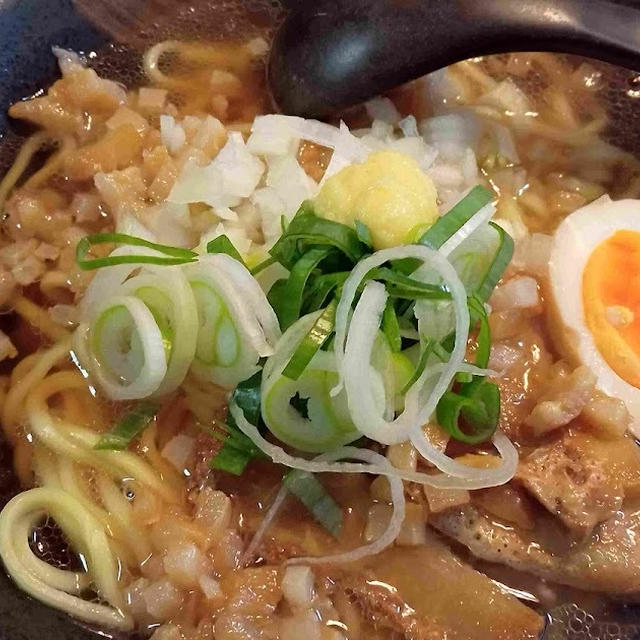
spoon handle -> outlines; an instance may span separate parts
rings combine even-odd
[[[311,2],[300,0],[284,22],[275,39],[270,59],[269,78],[274,99],[284,113],[320,117],[339,109],[361,102],[393,87],[460,60],[485,54],[520,51],[550,51],[578,54],[640,70],[640,0],[318,0]]]

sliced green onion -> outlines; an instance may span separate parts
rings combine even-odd
[[[79,241],[76,247],[76,261],[79,267],[84,270],[91,270],[114,265],[127,264],[179,265],[196,261],[198,256],[195,252],[181,248],[158,244],[130,235],[119,233],[97,233],[86,236]],[[144,247],[166,255],[167,257],[148,255],[128,255],[109,256],[101,258],[86,258],[91,246],[109,243]]]
[[[247,358],[251,363],[245,362],[245,358],[241,358],[242,347],[236,324],[225,301],[211,283],[193,278],[190,283],[195,297],[198,312],[199,322],[197,345],[195,356],[197,367],[210,368],[218,373],[225,369],[231,369],[238,365],[247,366],[250,370],[257,360],[257,354],[245,351]]]
[[[342,510],[313,473],[299,470],[292,470],[286,474],[283,480],[285,487],[303,503],[317,522],[323,526],[331,535],[337,538],[340,534],[342,529],[343,515]]]
[[[254,458],[250,453],[225,442],[225,444],[211,461],[209,466],[213,469],[219,470],[239,476],[243,474],[248,464]]]
[[[302,318],[289,328],[278,343],[275,353],[264,363],[261,393],[261,415],[265,425],[275,437],[298,450],[319,453],[333,450],[357,439],[360,435],[353,425],[344,391],[332,397],[329,392],[336,384],[338,377],[336,372],[334,354],[319,350],[296,381],[281,375],[298,346],[302,342],[317,319],[324,312],[321,310]]]
[[[267,294],[267,300],[278,316],[278,310],[285,307],[287,303],[287,288],[288,278],[280,278],[273,283]]]
[[[405,395],[421,376],[425,369],[430,355],[434,352],[434,348],[436,345],[435,341],[427,339],[424,348],[421,353],[418,363],[412,375],[401,390],[401,395]]]
[[[234,401],[243,411],[248,421],[257,426],[260,416],[261,388],[262,378],[262,372],[258,371],[249,378],[239,383],[231,395],[230,401]]]
[[[398,320],[395,309],[393,305],[393,300],[389,299],[385,307],[382,318],[382,330],[388,342],[391,349],[394,353],[400,352],[402,345],[402,340]]]
[[[244,265],[245,265],[244,260],[231,241],[227,236],[223,234],[213,239],[207,244],[206,249],[208,254],[223,253],[228,255]]]
[[[467,302],[470,313],[470,325],[472,328],[479,323],[478,333],[476,337],[476,344],[475,365],[481,368],[486,368],[489,362],[491,346],[491,335],[488,317],[484,304],[480,299],[475,296],[470,296]],[[458,372],[456,376],[456,381],[463,384],[467,384],[473,381],[477,377],[468,372]],[[445,348],[449,346],[452,339],[450,335],[444,342]],[[460,391],[461,395],[465,395],[463,391]]]
[[[373,244],[370,230],[368,226],[359,220],[355,220],[355,228],[358,239],[369,248],[372,248]]]
[[[500,240],[498,249],[486,274],[474,293],[481,301],[486,302],[504,273],[513,256],[514,248],[514,242],[510,235],[497,224],[490,222],[489,225],[499,234]]]
[[[151,312],[162,336],[165,349],[165,356],[168,363],[171,357],[171,353],[173,348],[174,332],[169,319],[170,314],[171,300],[166,296],[164,292],[156,287],[147,284],[138,288],[133,292],[135,296],[144,302]]]
[[[323,312],[317,319],[307,334],[299,345],[283,371],[283,375],[293,380],[297,380],[305,369],[316,353],[326,342],[332,333],[334,327],[335,313],[337,306],[337,300],[333,299]]]
[[[252,268],[250,269],[250,273],[254,276],[278,261],[273,257],[269,257]]]
[[[391,361],[394,380],[394,386],[393,393],[395,400],[394,404],[396,413],[400,413],[404,410],[405,402],[405,394],[404,389],[409,382],[414,372],[415,368],[411,359],[402,351],[397,353],[391,353],[390,357]]]
[[[491,345],[491,334],[490,327],[486,310],[482,301],[475,297],[469,297],[468,304],[473,325],[476,317],[479,322],[479,327],[478,334],[476,338],[476,344],[475,365],[481,368],[486,368],[489,362]]]
[[[109,432],[103,434],[93,449],[102,450],[123,450],[127,448],[134,439],[137,436],[143,431],[158,412],[159,406],[157,403],[147,402],[142,402],[138,404],[121,419],[117,423]]]
[[[156,393],[162,395],[171,392],[181,384],[194,358],[198,328],[198,315],[194,295],[182,268],[148,266],[138,274],[128,279],[121,285],[120,290],[129,295],[134,295],[145,303],[151,312],[163,338],[167,368],[166,376]]]
[[[224,254],[202,255],[197,264],[187,265],[184,269],[195,298],[198,321],[196,352],[191,367],[193,372],[200,378],[230,389],[235,387],[242,380],[252,375],[257,370],[259,358],[271,354],[280,334],[277,318],[258,283],[241,263]]]
[[[262,417],[269,430],[281,441],[299,450],[314,453],[324,453],[355,440],[360,436],[350,419],[344,394],[334,397],[330,397],[330,389],[337,383],[337,373],[307,367],[296,381],[281,375],[271,375],[263,385],[262,394]],[[304,405],[295,402],[301,400],[305,401]],[[298,411],[303,406],[304,411]]]
[[[83,324],[76,333],[75,346],[85,366],[90,368],[97,381],[109,397],[116,400],[138,399],[147,397],[157,391],[167,373],[167,364],[164,338],[150,310],[143,301],[133,296],[116,296],[107,298],[92,310],[93,316],[87,324]]]
[[[334,250],[330,247],[315,247],[306,252],[295,264],[291,270],[285,285],[280,285],[277,296],[272,296],[270,291],[269,299],[279,319],[281,328],[284,330],[293,324],[300,316],[302,309],[304,290],[312,273],[324,259],[328,257]]]
[[[470,444],[477,444],[489,440],[497,428],[500,411],[500,395],[499,388],[495,384],[482,379],[478,379],[465,386],[464,395],[448,390],[441,398],[436,409],[437,422],[455,439]],[[463,431],[460,424],[462,419],[468,431]]]
[[[311,203],[306,201],[302,205],[279,239],[270,251],[271,255],[279,261],[282,265],[291,270],[296,262],[305,254],[310,247],[318,246],[335,248],[354,265],[369,249],[362,243],[353,229],[345,225],[315,215]]]
[[[223,441],[223,446],[213,459],[209,462],[211,468],[220,470],[237,475],[241,475],[250,461],[256,458],[264,457],[263,453],[254,445],[252,441],[239,430],[232,415],[229,415],[224,430],[224,435],[211,433],[217,438]],[[232,394],[231,399],[243,412],[246,418],[254,425],[258,425],[260,417],[260,393],[262,378],[262,370],[258,372],[246,380],[240,382]]]
[[[447,213],[436,221],[426,232],[420,239],[419,243],[427,246],[435,250],[439,249],[452,236],[481,209],[488,204],[495,198],[495,194],[478,184],[459,202]]]
[[[513,255],[513,239],[498,225],[491,222],[478,229],[466,239],[450,254],[449,258],[465,286],[468,294],[477,296],[482,302],[486,302],[490,296],[497,283],[502,276]]]
[[[432,352],[442,363],[448,361],[451,351],[452,345],[446,345],[442,343],[433,341]]]
[[[409,276],[419,268],[421,264],[421,261],[413,258],[404,258],[391,261],[391,267],[396,273],[400,273],[404,275]]]
[[[303,310],[304,314],[311,313],[325,307],[330,296],[335,293],[338,298],[338,292],[350,274],[349,270],[341,272],[330,273],[314,277],[305,291],[303,306]]]
[[[363,285],[369,280],[376,280],[384,282],[390,297],[400,298],[412,300],[420,299],[445,300],[451,300],[451,295],[444,287],[437,285],[422,282],[386,267],[381,267],[372,270],[363,281]]]

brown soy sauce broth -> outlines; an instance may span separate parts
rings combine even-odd
[[[100,74],[130,87],[138,85],[144,80],[140,59],[145,48],[167,38],[208,41],[239,40],[260,35],[268,39],[282,14],[281,9],[275,0],[222,0],[200,3],[195,6],[180,5],[171,20],[162,20],[137,34],[135,42],[118,42],[96,52],[87,52],[89,64]],[[640,157],[640,110],[637,103],[640,98],[640,77],[630,71],[591,61],[597,75],[593,80],[599,83],[598,99],[610,116],[610,124],[605,135],[607,139]],[[465,559],[541,611],[563,601],[576,602],[587,610],[612,620],[628,619],[633,613],[603,597],[549,584],[532,576],[487,563],[474,561],[462,548],[455,548]],[[254,521],[260,517],[280,478],[271,470],[267,483],[260,467],[253,470],[249,477],[237,480],[227,475],[220,487],[235,498],[237,521]],[[65,540],[53,521],[47,520],[34,534],[31,547],[44,559],[61,568],[80,568],[80,559],[70,552]],[[368,480],[357,479],[351,483],[331,482],[330,488],[340,503],[350,505],[350,514],[354,524],[348,531],[344,546],[355,546],[355,532],[362,523]],[[40,338],[13,318],[2,316],[0,323],[16,341],[23,355],[33,352],[41,343]],[[0,448],[0,503],[4,503],[20,489],[11,469],[11,453],[6,445]],[[0,141],[0,172],[7,169],[25,136],[10,131]],[[533,70],[515,79],[534,102],[540,100],[545,80]],[[408,113],[418,104],[411,88],[391,93],[402,111]],[[305,519],[305,514],[294,504],[288,504],[282,516],[288,526]],[[268,108],[262,68],[256,68],[254,78],[255,90],[264,100],[263,107]],[[358,122],[363,115],[356,110],[347,115],[352,122]],[[563,58],[576,68],[582,63],[579,58]],[[564,169],[560,160],[558,170]]]

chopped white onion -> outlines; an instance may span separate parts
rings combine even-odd
[[[84,65],[83,61],[79,54],[71,50],[62,48],[57,46],[53,46],[52,51],[58,61],[58,65],[63,76],[65,76],[83,69]]]
[[[312,569],[308,566],[297,565],[286,567],[281,585],[283,595],[289,604],[294,607],[301,608],[310,608],[313,602],[315,595],[314,585],[315,581],[315,577]]]
[[[520,160],[513,135],[509,128],[502,124],[496,122],[491,124],[491,129],[492,129],[498,144],[498,151],[501,156],[507,159],[514,164],[520,164]]]
[[[240,224],[228,221],[224,221],[217,224],[212,228],[202,234],[199,245],[194,250],[200,254],[207,254],[206,247],[210,241],[222,235],[226,235],[240,254],[245,257],[249,254],[252,246],[252,241],[247,234],[246,229]]]
[[[313,197],[317,190],[317,185],[306,173],[293,155],[284,155],[273,160],[270,164],[266,179],[266,185],[275,191],[284,206],[280,213],[286,216],[289,221],[296,212],[304,200]]]
[[[224,598],[224,593],[218,580],[214,577],[203,574],[198,577],[198,584],[202,592],[207,600],[220,600]]]
[[[405,137],[416,137],[420,136],[416,119],[414,115],[409,115],[400,121],[398,125],[402,131]]]
[[[158,238],[156,238],[155,234],[142,223],[132,213],[122,212],[117,216],[116,227],[116,232],[140,238],[152,242],[158,242]]]
[[[380,120],[392,124],[397,124],[400,120],[400,114],[392,101],[386,97],[376,97],[365,103],[365,107],[368,114],[373,120]]]
[[[247,142],[247,149],[255,155],[278,156],[296,153],[300,139],[290,125],[289,116],[284,116],[273,114],[256,117],[252,125],[252,132]]]
[[[281,217],[286,207],[285,203],[275,189],[270,187],[265,187],[255,190],[251,197],[251,202],[257,207],[260,212],[261,218],[261,227],[265,239],[265,243],[269,246],[273,245],[282,234]]]
[[[226,208],[238,206],[243,198],[249,197],[257,186],[264,171],[264,164],[247,150],[241,134],[237,132],[231,132],[225,145],[210,164],[202,167],[191,161],[185,164],[167,199],[171,203],[186,204],[203,202],[215,208]]]
[[[186,141],[186,135],[182,126],[176,122],[172,116],[168,115],[160,115],[160,125],[161,139],[164,146],[166,147],[170,154],[175,155],[182,149]]]
[[[157,113],[162,111],[165,105],[168,93],[166,89],[147,87],[141,87],[138,92],[138,108],[142,110],[153,111]]]
[[[232,196],[243,198],[249,197],[259,182],[264,170],[264,164],[247,150],[241,132],[231,131],[228,136],[227,142],[217,155],[212,164],[222,177],[223,191]]]
[[[322,178],[321,185],[329,178],[337,173],[344,168],[356,162],[361,162],[365,160],[369,151],[349,130],[345,124],[341,121],[339,130],[336,130],[335,137],[331,145],[327,145],[334,149],[331,159]]]
[[[171,463],[176,470],[182,473],[186,467],[187,462],[195,449],[195,441],[192,437],[182,434],[178,434],[168,441],[161,451],[161,455]]]
[[[553,241],[553,236],[540,233],[534,233],[525,237],[516,243],[514,254],[511,267],[519,271],[523,271],[539,278],[548,276],[549,266]]]
[[[114,130],[124,125],[130,125],[139,133],[143,134],[148,128],[148,123],[146,119],[136,111],[125,106],[121,106],[105,123],[109,130]]]
[[[480,134],[481,127],[477,117],[471,111],[461,111],[459,112],[442,115],[423,120],[419,124],[419,129],[428,144],[432,144],[439,149],[444,149],[444,143],[454,143],[455,148],[460,151],[466,148],[475,148]]]
[[[190,248],[193,244],[193,238],[191,228],[191,221],[188,205],[171,203],[167,201],[144,208],[137,213],[138,219],[142,221],[145,228],[149,230],[158,243],[184,248]],[[134,233],[130,235],[138,235]]]
[[[279,640],[311,640],[330,640],[325,632],[330,630],[320,621],[316,612],[310,609],[302,611],[298,611],[294,615],[284,617],[280,620],[278,636]],[[245,632],[242,637],[249,637]],[[251,636],[257,640],[257,636]]]
[[[190,589],[195,587],[198,583],[199,576],[205,571],[207,564],[205,556],[193,542],[183,541],[176,541],[173,545],[168,548],[163,558],[163,566],[166,573],[174,583],[184,588]],[[169,441],[168,446],[175,438]],[[184,469],[184,465],[180,470]]]
[[[149,584],[142,592],[142,598],[146,606],[148,612],[155,620],[165,621],[171,618],[179,609],[183,601],[183,597],[181,591],[170,581],[166,577]]]
[[[517,276],[496,288],[491,297],[490,302],[493,310],[500,311],[510,309],[530,309],[538,306],[540,302],[538,290],[538,284],[536,280],[528,276]]]
[[[519,88],[511,78],[508,78],[496,84],[494,88],[480,96],[478,102],[495,108],[502,112],[506,112],[507,115],[516,115],[520,116],[532,111],[532,106],[530,101],[526,94]]]

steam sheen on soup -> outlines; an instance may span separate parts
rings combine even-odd
[[[55,49],[62,75],[45,93],[11,106],[10,116],[35,125],[1,182],[0,297],[1,420],[20,489],[0,513],[0,555],[11,578],[28,594],[105,632],[137,632],[158,640],[496,639],[539,638],[547,611],[569,601],[595,614],[614,616],[640,592],[640,552],[634,532],[640,523],[640,304],[640,173],[637,158],[610,141],[610,70],[589,61],[541,53],[506,55],[466,61],[421,79],[324,123],[270,113],[262,79],[269,33],[257,30],[245,39],[157,39],[141,56],[144,75],[124,87],[71,51]]]

